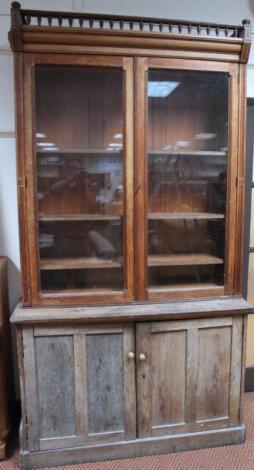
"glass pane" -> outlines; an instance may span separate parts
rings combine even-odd
[[[38,220],[41,286],[42,290],[76,289],[101,290],[123,290],[123,192],[123,78],[121,69],[88,67],[56,66],[37,66],[35,76],[36,98],[36,137]]]
[[[228,121],[227,113],[228,105],[228,74],[169,70],[150,70],[148,77],[148,256],[148,287],[163,288],[173,288],[224,285],[226,187],[227,169]]]

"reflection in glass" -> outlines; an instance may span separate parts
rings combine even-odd
[[[99,67],[38,66],[35,73],[36,95],[36,135],[38,222],[41,283],[42,290],[76,289],[123,290],[123,282],[123,145],[122,70]]]
[[[65,156],[61,154],[47,155],[38,155],[38,196],[39,210],[40,214],[64,215],[93,214],[113,214],[123,215],[123,206],[122,202],[123,194],[122,165],[122,153],[115,155],[107,155],[103,154],[75,156],[66,152]]]
[[[189,286],[211,286],[224,284],[225,230],[228,125],[227,110],[228,74],[169,70],[150,70],[148,76],[148,282],[150,287],[175,288]]]

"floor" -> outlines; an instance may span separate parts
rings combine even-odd
[[[254,470],[254,393],[245,393],[244,412],[244,423],[247,429],[247,438],[245,444],[192,451],[173,454],[167,454],[156,456],[111,461],[92,464],[69,465],[62,467],[54,467],[55,470],[156,470]],[[0,462],[0,470],[14,470],[20,468],[20,463],[18,449],[14,447],[9,452],[9,458],[4,462]]]

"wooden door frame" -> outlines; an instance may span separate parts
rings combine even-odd
[[[133,300],[134,256],[133,227],[133,102],[133,58],[117,56],[90,55],[50,54],[36,53],[27,55],[23,59],[22,67],[23,75],[23,122],[18,115],[18,124],[23,127],[20,135],[24,135],[24,146],[17,146],[18,161],[20,161],[18,168],[18,182],[19,188],[21,241],[25,238],[26,244],[21,243],[22,253],[22,267],[23,277],[26,281],[24,288],[24,305],[28,306],[45,305],[60,305],[120,303]],[[125,183],[124,208],[125,219],[124,228],[124,287],[122,291],[114,290],[108,293],[102,290],[95,294],[81,290],[77,293],[70,292],[53,294],[40,292],[40,282],[37,220],[35,151],[34,136],[35,101],[34,92],[34,69],[35,65],[62,65],[108,67],[117,67],[122,69],[124,73],[123,80],[124,135],[125,158],[123,168],[123,175]]]
[[[239,76],[240,72],[239,64],[231,64],[219,62],[206,62],[194,60],[151,57],[147,58],[140,57],[135,59],[135,78],[134,101],[136,110],[135,115],[136,119],[135,123],[134,140],[135,158],[134,162],[135,172],[134,192],[135,196],[135,227],[136,231],[135,238],[135,298],[141,300],[153,300],[202,297],[229,295],[241,292],[241,275],[239,276],[241,269],[240,260],[242,252],[241,226],[240,222],[241,216],[237,218],[237,211],[242,209],[243,202],[239,196],[240,192],[237,188],[237,181],[242,180],[242,164],[239,157],[242,146],[239,129],[239,122],[245,110],[239,108],[238,90],[240,81]],[[191,70],[207,72],[224,72],[229,74],[228,115],[229,131],[228,135],[229,151],[228,149],[227,206],[226,233],[226,248],[225,265],[227,286],[205,289],[171,290],[151,289],[147,288],[147,191],[147,152],[146,145],[147,113],[146,76],[149,68],[162,68],[170,70]],[[240,252],[238,257],[236,251]]]

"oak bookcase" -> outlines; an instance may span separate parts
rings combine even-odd
[[[247,314],[253,311],[242,297],[245,158],[245,76],[250,44],[250,24],[246,19],[240,26],[103,15],[24,10],[14,1],[11,14],[12,22],[9,37],[15,60],[19,211],[22,260],[23,299],[11,318],[17,327],[22,403],[21,451],[23,469],[74,462],[93,461],[237,443],[245,439],[241,400],[243,388],[246,324]]]

